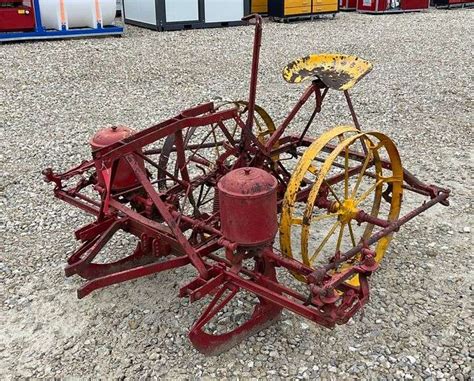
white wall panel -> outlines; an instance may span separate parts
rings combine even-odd
[[[199,20],[199,4],[198,0],[167,0],[165,5],[166,13],[166,21],[169,22],[191,21],[195,21]]]
[[[157,23],[156,16],[155,0],[123,0],[126,18],[130,20],[141,22],[154,25]]]
[[[205,21],[210,23],[213,22],[218,22],[239,21],[244,15],[244,0],[205,0]]]

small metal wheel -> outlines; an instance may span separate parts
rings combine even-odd
[[[265,143],[268,139],[274,132],[277,129],[272,119],[265,109],[258,105],[255,105],[254,126],[254,131],[253,131],[255,135],[261,143]],[[226,102],[222,103],[217,106],[217,111],[227,106],[234,106],[238,108],[241,119],[245,121],[247,119],[248,107],[248,102],[240,100],[241,101],[234,101]],[[236,125],[233,132],[234,137],[237,129],[237,125]]]
[[[187,176],[200,179],[195,187],[191,192],[184,194],[176,194],[176,205],[178,210],[185,215],[196,217],[200,216],[204,219],[217,213],[218,201],[215,196],[216,184],[216,173],[225,173],[230,170],[237,159],[239,153],[238,148],[242,135],[242,127],[247,119],[248,109],[248,101],[225,101],[215,107],[215,111],[222,111],[227,108],[237,108],[239,116],[236,120],[231,119],[219,124],[203,126],[198,128],[193,127],[182,129],[183,145],[177,149],[175,142],[176,135],[170,135],[165,139],[161,148],[157,177],[158,186],[161,191],[166,191],[176,186],[182,175],[177,165],[178,153],[185,159]],[[255,111],[253,132],[261,143],[265,143],[275,130],[275,125],[266,111],[257,105]]]
[[[184,150],[191,152],[193,157],[190,163],[199,167],[200,171],[206,174],[213,169],[213,165],[224,155],[225,151],[224,145],[229,139],[229,135],[237,144],[240,139],[238,132],[240,128],[237,122],[233,123],[229,122],[225,127],[227,131],[227,137],[218,126],[201,127],[198,135],[195,128],[190,128],[183,131],[184,143]],[[159,163],[158,177],[160,188],[167,188],[166,182],[168,181],[166,171],[173,174],[174,176],[178,176],[178,169],[176,165],[176,160],[175,135],[170,135],[165,140],[160,154]],[[261,107],[256,105],[255,109],[254,124],[254,134],[261,143],[265,143],[271,135],[276,129],[274,122],[266,111]],[[227,107],[237,107],[241,121],[245,123],[248,111],[248,102],[244,101],[228,101],[217,104],[216,111],[220,111]],[[175,185],[171,182],[171,186]]]
[[[363,133],[351,126],[341,126],[327,132],[311,144],[301,157],[287,187],[282,209],[280,231],[280,247],[285,256],[294,258],[298,252],[303,263],[313,268],[322,263],[326,263],[368,239],[372,234],[376,225],[382,228],[398,218],[402,199],[403,170],[398,152],[393,142],[383,134],[375,132]],[[377,262],[381,261],[392,237],[388,236],[378,241],[375,248]],[[358,277],[355,276],[347,282],[354,286],[358,286]],[[335,271],[340,271],[352,265],[347,263]],[[300,281],[305,279],[294,274]]]

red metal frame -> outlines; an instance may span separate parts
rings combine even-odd
[[[197,270],[197,277],[181,288],[179,296],[188,296],[193,302],[210,295],[214,298],[190,331],[190,339],[198,350],[207,354],[217,354],[234,345],[247,336],[271,324],[285,308],[327,328],[347,322],[367,301],[369,296],[368,277],[377,267],[371,245],[399,228],[414,217],[437,203],[447,204],[450,191],[422,183],[409,173],[405,171],[405,189],[427,196],[431,199],[396,221],[375,220],[363,213],[357,216],[359,222],[369,221],[382,227],[371,237],[326,265],[315,269],[307,266],[297,260],[285,257],[270,245],[251,248],[243,248],[236,242],[231,242],[221,233],[218,205],[210,212],[201,212],[191,191],[199,189],[215,189],[218,179],[234,169],[249,166],[262,168],[276,177],[279,183],[278,206],[280,210],[284,192],[289,179],[284,169],[271,161],[274,155],[293,152],[299,147],[307,147],[314,139],[305,136],[309,126],[320,109],[328,89],[320,80],[314,80],[282,124],[266,143],[262,144],[253,132],[257,77],[262,28],[260,15],[247,18],[256,22],[256,30],[247,122],[242,120],[237,109],[217,110],[213,103],[207,103],[184,111],[174,117],[111,145],[94,151],[93,158],[65,173],[57,174],[50,169],[43,171],[46,181],[55,183],[55,196],[92,215],[96,220],[76,231],[76,238],[83,243],[69,259],[66,269],[66,276],[77,274],[88,280],[77,292],[80,299],[100,288],[175,268],[191,265]],[[206,159],[198,157],[197,153],[187,157],[186,152],[196,152],[205,145],[187,146],[184,131],[203,128],[210,125],[216,126],[229,140],[221,145],[224,151],[211,170],[198,176],[188,173],[187,167],[190,160],[206,164]],[[250,319],[238,328],[222,335],[206,333],[203,328],[240,291],[247,291],[257,296],[259,301]],[[117,230],[123,230],[138,238],[139,242],[133,254],[114,263],[99,264],[92,261]],[[114,191],[112,186],[119,161],[126,159],[140,185],[124,191]],[[172,173],[152,157],[163,152],[164,148],[150,148],[150,144],[173,137],[173,149],[176,154],[176,174]],[[313,113],[307,126],[299,135],[285,135],[286,130],[300,110],[313,96],[315,101]],[[302,277],[307,285],[307,292],[303,293],[278,282],[275,272],[278,266]],[[167,189],[160,189],[160,180],[154,182],[140,163],[143,162],[166,173],[167,178],[173,185]],[[331,273],[330,270],[358,256],[352,267],[339,273]],[[240,140],[234,138],[226,126],[230,120],[237,125],[241,133]],[[344,281],[358,273],[360,281],[360,287],[350,286]],[[360,127],[347,91],[346,97],[355,125]],[[100,168],[104,186],[99,185],[94,168]],[[365,153],[351,152],[351,157],[362,162]],[[93,189],[98,196],[95,200],[85,194],[86,189]],[[318,206],[329,204],[322,193],[318,198]],[[65,185],[77,176],[82,178],[70,188]],[[194,213],[186,212],[183,204],[193,205]],[[308,191],[301,191],[298,197],[303,200],[308,197]],[[227,166],[225,158],[235,157],[231,167]],[[362,170],[360,166],[353,169],[355,174]],[[327,145],[326,149],[329,153],[335,148]],[[342,180],[334,177],[333,182]],[[390,163],[382,162],[389,168]]]

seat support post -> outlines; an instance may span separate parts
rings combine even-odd
[[[349,93],[348,90],[344,90],[344,94],[351,114],[354,124],[354,125],[357,129],[357,130],[361,131],[360,123],[359,122],[353,106],[351,98]],[[362,147],[365,154],[367,155],[368,153],[368,149],[364,140],[361,140]]]

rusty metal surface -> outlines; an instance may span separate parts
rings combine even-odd
[[[300,83],[309,79],[319,79],[329,88],[342,91],[348,90],[354,86],[365,76],[371,71],[373,67],[371,63],[356,56],[337,54],[315,54],[298,59],[292,62],[285,67],[283,71],[283,78],[290,83]]]
[[[396,146],[383,134],[361,132],[347,90],[372,68],[369,63],[355,64],[352,70],[341,69],[358,60],[344,62],[336,76],[327,62],[322,67],[320,58],[294,64],[288,71],[292,83],[313,77],[311,84],[278,129],[267,117],[264,140],[255,125],[256,115],[266,115],[255,103],[259,51],[261,39],[261,18],[255,15],[257,23],[249,100],[244,105],[249,108],[245,116],[239,105],[223,110],[210,102],[180,112],[176,116],[141,131],[109,141],[108,145],[94,149],[93,158],[63,173],[58,173],[49,168],[43,171],[45,180],[54,184],[54,193],[56,197],[90,214],[92,221],[75,232],[80,247],[68,258],[66,276],[78,275],[87,281],[77,290],[80,299],[100,288],[183,266],[192,266],[196,271],[195,277],[181,287],[179,295],[195,301],[210,297],[208,305],[191,329],[189,337],[196,349],[208,355],[218,354],[276,321],[282,310],[286,309],[327,328],[345,323],[365,305],[369,298],[369,277],[378,267],[392,235],[407,222],[434,205],[448,203],[449,190],[423,183],[401,167]],[[280,233],[288,235],[288,225],[302,229],[301,238],[308,239],[307,225],[324,220],[326,214],[335,218],[341,232],[353,234],[350,226],[360,224],[365,232],[359,242],[353,239],[348,249],[341,247],[339,238],[335,249],[327,249],[328,258],[320,264],[300,258],[282,244],[283,253],[273,246],[273,238],[277,229],[276,212],[281,214]],[[354,121],[355,127],[340,127],[317,138],[305,136],[310,124],[320,111],[329,88],[343,89]],[[208,325],[241,291],[253,294],[258,299],[250,318],[225,332],[209,332]],[[136,249],[119,260],[108,262],[101,257],[102,250],[119,230],[138,238]],[[314,109],[307,127],[297,135],[285,134],[301,108],[312,100]],[[402,190],[405,195],[415,192],[427,198],[420,206],[402,216],[398,216]],[[304,283],[300,287],[283,283],[276,276],[276,268],[286,269]],[[358,196],[357,189],[362,177],[373,184]],[[378,214],[382,201],[390,206],[391,213],[385,217]],[[298,158],[297,170],[292,175],[287,157]],[[256,172],[259,176],[242,182],[242,171]],[[361,202],[371,192],[375,193],[373,205],[366,206]],[[306,206],[304,215],[294,215],[295,203]],[[345,191],[338,197],[332,189],[340,185]],[[350,177],[358,180],[351,191],[348,184]],[[382,149],[389,151],[388,159],[379,156]]]
[[[233,170],[220,179],[217,185],[219,194],[219,206],[222,235],[240,246],[248,246],[252,247],[271,244],[278,230],[277,203],[277,180],[265,170],[259,168],[246,167]]]

